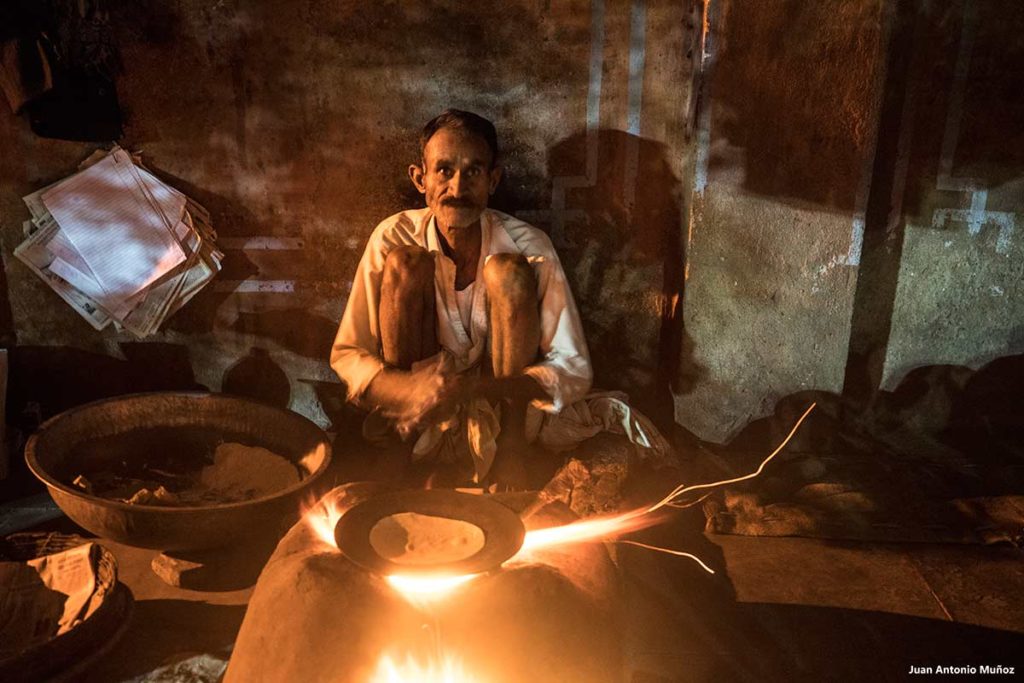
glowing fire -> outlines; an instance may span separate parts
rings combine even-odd
[[[651,505],[618,515],[583,520],[560,526],[528,531],[519,552],[509,562],[528,561],[534,551],[573,544],[604,541],[657,524],[664,518],[657,512],[663,508],[682,508],[699,503],[702,498],[686,502],[683,497],[695,491],[707,491],[726,485],[756,478],[770,461],[785,447],[815,406],[813,402],[799,419],[783,442],[751,473],[722,481],[691,485],[680,484],[659,501]],[[375,672],[366,683],[483,683],[480,679],[468,673],[456,657],[446,652],[424,662],[408,654],[400,662],[385,652],[379,660]],[[426,610],[480,575],[469,575],[413,576],[394,575],[385,577],[389,584],[411,604]],[[302,516],[319,541],[337,550],[333,531],[343,513],[332,500],[324,499],[309,507]],[[710,573],[715,572],[696,556],[682,551],[661,548],[634,541],[625,540],[621,542],[692,559]]]
[[[534,551],[550,547],[578,543],[593,542],[614,537],[654,525],[661,521],[659,517],[648,513],[646,509],[640,509],[614,516],[593,518],[560,526],[527,531],[522,547],[516,557],[524,556]]]
[[[302,515],[304,521],[314,532],[317,538],[325,544],[337,549],[334,533],[336,525],[343,513],[338,508],[333,500],[328,497],[324,498],[308,507]]]
[[[530,561],[534,551],[566,545],[604,541],[657,524],[663,519],[650,508],[641,508],[619,515],[587,519],[564,525],[528,531],[520,550],[509,562]],[[443,600],[478,574],[430,576],[393,575],[386,578],[390,585],[411,603],[422,608]],[[325,498],[309,507],[303,515],[304,521],[313,531],[317,539],[325,545],[337,549],[333,531],[343,513],[331,500]],[[630,541],[622,542],[691,558],[701,562],[690,554],[650,546]],[[710,568],[701,563],[707,571],[711,572]]]
[[[430,576],[418,576],[392,575],[385,578],[389,584],[411,603],[423,607],[444,599],[460,587],[477,577],[477,573],[464,575]]]
[[[535,530],[527,532],[522,547],[511,561],[528,561],[532,552],[545,548],[610,539],[657,524],[664,519],[656,512],[664,508],[682,508],[698,503],[702,498],[687,503],[683,502],[684,496],[695,491],[706,491],[758,477],[771,460],[788,444],[803,422],[816,406],[813,402],[796,422],[789,433],[773,452],[765,458],[754,472],[722,481],[691,485],[680,484],[659,501],[649,506],[613,516],[587,519],[560,526]],[[414,604],[424,605],[442,599],[477,575],[450,575],[435,577],[391,576],[386,578],[394,588]],[[342,513],[332,501],[323,499],[305,511],[304,519],[322,542],[336,549],[334,529]],[[657,547],[633,541],[618,541],[649,549],[692,559],[710,573],[715,572],[694,555],[681,551]],[[378,679],[386,681],[407,679]]]
[[[420,662],[408,654],[401,663],[395,661],[391,656],[385,654],[379,661],[375,672],[368,683],[484,683],[480,678],[470,675],[454,656],[446,655],[439,661]]]

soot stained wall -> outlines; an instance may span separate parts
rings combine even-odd
[[[715,0],[708,3],[699,70],[700,98],[690,199],[682,379],[676,395],[676,420],[704,439],[727,442],[752,420],[770,414],[786,396],[823,391],[859,410],[883,392],[894,390],[913,372],[935,366],[967,366],[962,374],[1024,351],[1024,269],[1018,232],[1024,201],[1024,154],[1020,123],[1024,109],[1024,8],[1016,2],[945,2],[860,0],[820,3],[785,0],[762,3]]]
[[[600,387],[624,389],[663,425],[674,419],[701,438],[724,442],[786,397],[813,390],[846,396],[893,388],[915,369],[936,365],[978,366],[1024,351],[1020,221],[1024,204],[1021,65],[1024,10],[1015,0],[933,3],[915,0],[799,1],[542,0],[510,2],[384,2],[147,0],[110,6],[124,68],[117,83],[126,118],[123,146],[141,150],[153,169],[210,208],[228,256],[222,276],[150,340],[94,332],[10,256],[27,215],[19,196],[72,172],[95,146],[36,138],[22,118],[0,112],[0,225],[9,307],[0,306],[0,332],[18,339],[11,355],[11,411],[33,399],[47,415],[91,397],[128,391],[199,386],[259,395],[338,428],[343,394],[325,360],[352,273],[370,230],[385,215],[421,202],[405,178],[419,125],[446,106],[474,109],[497,122],[508,172],[495,204],[551,232],[581,307]]]
[[[704,107],[698,116],[688,244],[685,310],[686,331],[691,340],[680,363],[698,380],[682,384],[676,398],[676,419],[704,439],[726,442],[752,419],[770,414],[779,398],[808,389],[841,390],[845,368],[860,238],[874,145],[884,60],[886,14],[883,2],[857,1],[824,4],[801,2],[746,3],[731,0],[709,3],[701,76]]]
[[[339,420],[342,391],[325,360],[357,260],[375,223],[397,210],[422,205],[406,178],[406,165],[415,159],[417,130],[428,119],[449,105],[475,110],[496,122],[505,151],[506,177],[495,203],[552,233],[582,309],[601,387],[626,389],[649,412],[672,416],[661,350],[666,276],[682,268],[678,242],[690,76],[689,50],[697,32],[688,3],[634,0],[574,0],[462,3],[190,0],[174,3],[147,1],[108,4],[123,65],[117,84],[125,119],[124,147],[141,151],[149,167],[208,207],[227,256],[222,274],[155,336],[142,342],[108,331],[96,334],[12,256],[26,215],[20,196],[70,173],[95,145],[39,139],[10,111],[0,112],[0,226],[15,346],[12,359],[13,410],[26,400],[40,401],[44,415],[96,396],[135,390],[199,386],[255,394],[301,411],[327,426]]]

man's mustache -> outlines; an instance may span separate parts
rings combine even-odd
[[[475,208],[476,204],[470,200],[451,198],[442,200],[441,205],[446,207],[450,206],[460,208]]]

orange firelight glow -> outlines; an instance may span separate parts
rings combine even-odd
[[[552,547],[580,543],[593,542],[615,537],[657,524],[662,519],[655,515],[648,514],[646,509],[640,509],[614,516],[593,518],[560,526],[527,531],[522,547],[516,557],[520,559],[534,551]]]
[[[304,521],[311,529],[319,541],[337,550],[334,532],[337,524],[343,513],[329,497],[325,497],[307,508],[302,515]]]
[[[416,606],[425,607],[444,599],[462,586],[478,576],[477,574],[467,574],[463,575],[421,576],[393,575],[386,577],[387,582],[408,601]]]
[[[683,508],[700,502],[703,498],[684,503],[684,497],[695,491],[706,491],[758,477],[771,460],[783,450],[815,407],[817,403],[812,403],[799,418],[783,441],[760,464],[756,470],[745,475],[714,482],[690,485],[680,484],[660,500],[652,505],[617,515],[587,519],[560,526],[528,531],[519,551],[509,562],[530,561],[532,553],[538,550],[580,543],[604,541],[660,523],[664,517],[657,512],[665,508]],[[414,604],[424,606],[442,599],[477,575],[470,574],[432,577],[388,576],[389,584]],[[343,513],[329,500],[323,499],[305,512],[304,519],[322,542],[336,549],[334,529]],[[653,546],[633,541],[618,541],[623,543],[692,559],[710,573],[715,572],[696,556],[686,552]]]
[[[458,660],[453,655],[446,655],[439,661],[420,662],[408,654],[400,663],[386,653],[380,658],[375,672],[368,683],[485,683],[482,679],[469,674]]]

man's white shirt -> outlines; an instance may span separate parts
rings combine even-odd
[[[505,253],[523,254],[532,265],[537,276],[541,334],[538,361],[524,370],[543,387],[550,399],[534,402],[535,407],[554,413],[587,395],[592,379],[592,368],[577,308],[558,257],[547,234],[509,215],[488,208],[481,216],[481,250],[472,297],[469,329],[462,323],[455,286],[455,263],[444,254],[432,212],[428,208],[400,212],[383,221],[373,231],[358,267],[331,354],[331,367],[347,385],[349,399],[358,403],[373,379],[385,366],[382,358],[379,319],[381,282],[386,257],[393,248],[403,245],[417,245],[427,250],[435,259],[435,290],[438,340],[448,366],[456,372],[463,372],[479,365],[487,349],[488,325],[486,288],[482,286],[482,269],[489,255]]]

